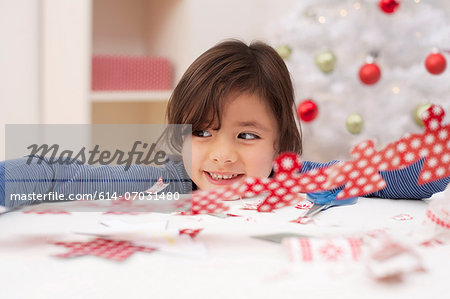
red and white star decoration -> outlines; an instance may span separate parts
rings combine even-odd
[[[350,153],[355,160],[338,163],[326,168],[313,169],[300,174],[302,164],[299,156],[289,152],[281,154],[274,163],[274,176],[270,178],[260,178],[248,177],[244,179],[242,183],[236,183],[228,187],[214,190],[198,191],[193,194],[191,214],[212,213],[219,213],[229,210],[228,206],[221,200],[231,200],[237,198],[253,197],[264,193],[268,194],[257,207],[258,212],[269,212],[296,203],[303,198],[298,194],[329,190],[343,186],[343,190],[339,192],[337,198],[342,199],[370,194],[386,187],[386,183],[378,172],[404,168],[421,159],[426,158],[419,176],[418,185],[423,184],[450,176],[450,125],[441,125],[445,113],[441,106],[432,105],[422,116],[425,126],[425,133],[409,135],[389,145],[377,152],[371,139],[356,145]]]

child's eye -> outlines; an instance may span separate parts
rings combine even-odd
[[[238,138],[248,140],[260,139],[261,138],[257,135],[252,133],[240,133],[239,135],[238,133]]]
[[[199,137],[208,137],[212,136],[208,131],[204,130],[196,130],[198,131],[194,131],[193,130],[192,135]]]

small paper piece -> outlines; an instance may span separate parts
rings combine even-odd
[[[71,213],[65,210],[57,208],[41,207],[32,207],[34,208],[25,209],[23,212],[23,213],[28,214],[36,214],[40,215],[49,214],[65,214],[70,215]]]
[[[158,180],[152,187],[145,191],[146,192],[151,195],[156,194],[160,192],[166,188],[169,184],[163,182],[162,178],[161,176]]]
[[[284,238],[292,237],[301,238],[307,238],[308,236],[295,233],[292,233],[289,232],[285,233],[280,233],[274,234],[260,235],[252,236],[252,238],[260,239],[266,241],[274,242],[277,243],[281,243]]]
[[[309,210],[313,205],[313,203],[309,201],[305,201],[300,203],[295,206],[296,209],[305,210]]]
[[[101,238],[97,238],[93,240],[85,242],[56,242],[53,244],[63,246],[70,249],[68,252],[61,254],[56,255],[59,257],[68,258],[81,256],[88,255],[92,255],[118,261],[122,261],[126,259],[134,253],[138,251],[149,253],[153,252],[156,249],[152,248],[143,246],[135,246],[132,242],[128,241],[120,241]]]
[[[413,218],[413,216],[409,214],[399,214],[392,217],[392,219],[399,221],[403,221],[412,220]]]
[[[306,224],[311,222],[312,220],[313,222],[313,218],[311,217],[303,216],[301,216],[295,219],[290,221],[291,222],[301,224]]]
[[[203,229],[191,229],[188,228],[184,229],[179,229],[179,234],[182,235],[187,235],[191,237],[192,239],[196,237]]]

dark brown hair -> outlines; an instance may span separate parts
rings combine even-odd
[[[168,124],[192,124],[192,131],[207,129],[214,124],[217,130],[221,125],[221,117],[225,99],[231,92],[244,93],[242,92],[256,93],[265,101],[275,117],[279,128],[278,144],[277,148],[279,152],[291,151],[302,154],[302,144],[301,133],[296,123],[294,93],[291,78],[287,68],[283,60],[273,48],[262,42],[254,42],[249,45],[237,40],[227,40],[216,45],[205,52],[194,61],[186,71],[174,90],[168,104],[167,113]],[[172,136],[171,142],[174,147],[180,149],[182,144],[177,136]]]

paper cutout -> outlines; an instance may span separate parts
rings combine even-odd
[[[295,219],[290,221],[291,222],[301,224],[306,224],[308,223],[313,219],[310,217],[301,216]]]
[[[359,239],[353,238],[324,238],[326,239],[318,238],[285,238],[282,243],[287,248],[290,258],[294,263],[329,262],[355,262],[360,260],[362,256],[362,243]]]
[[[400,221],[412,220],[413,218],[413,216],[409,214],[400,214],[393,216],[392,219]]]
[[[392,170],[402,167],[400,157],[398,153],[395,149],[395,144],[392,143],[377,153],[374,148],[374,143],[371,139],[358,144],[352,149],[351,154],[355,160],[338,163],[330,167],[328,180],[329,184],[328,188],[336,188],[340,186],[345,185],[342,191],[337,194],[337,199],[342,199],[369,194],[382,189],[386,187],[386,183],[377,171]]]
[[[191,236],[187,234],[180,234],[180,230],[175,228],[169,229],[168,220],[153,220],[149,222],[139,223],[130,223],[119,220],[105,220],[101,222],[102,226],[89,229],[80,230],[75,232],[79,234],[92,235],[102,238],[132,241],[134,246],[141,246],[153,248],[160,252],[197,258],[203,258],[207,257],[207,250],[202,242],[193,241]],[[201,228],[197,233],[200,233]]]
[[[150,253],[156,250],[153,248],[142,246],[135,246],[132,242],[128,241],[120,241],[101,238],[97,238],[93,240],[85,242],[56,242],[53,244],[63,246],[71,250],[63,254],[59,254],[56,256],[66,258],[75,257],[87,255],[92,255],[118,261],[122,261],[126,259],[134,253],[138,251]]]
[[[51,208],[45,207],[47,208],[34,207],[36,208],[27,209],[22,212],[26,214],[30,214],[32,213],[41,215],[48,214],[63,214],[70,215],[71,213],[65,210],[57,208]]]
[[[163,182],[162,177],[160,177],[156,183],[151,187],[147,190],[145,192],[151,195],[156,194],[160,192],[166,188],[169,184]]]
[[[203,229],[202,228],[196,229],[190,229],[186,228],[188,229],[179,229],[179,234],[182,235],[187,235],[191,237],[192,239],[196,237]]]
[[[400,153],[404,165],[408,165],[423,158],[425,158],[419,177],[418,185],[422,185],[446,177],[450,175],[450,123],[444,126],[442,123],[445,113],[441,106],[432,105],[429,109],[422,113],[421,117],[425,126],[425,132],[422,134],[411,134],[401,139],[397,143],[397,149]]]

